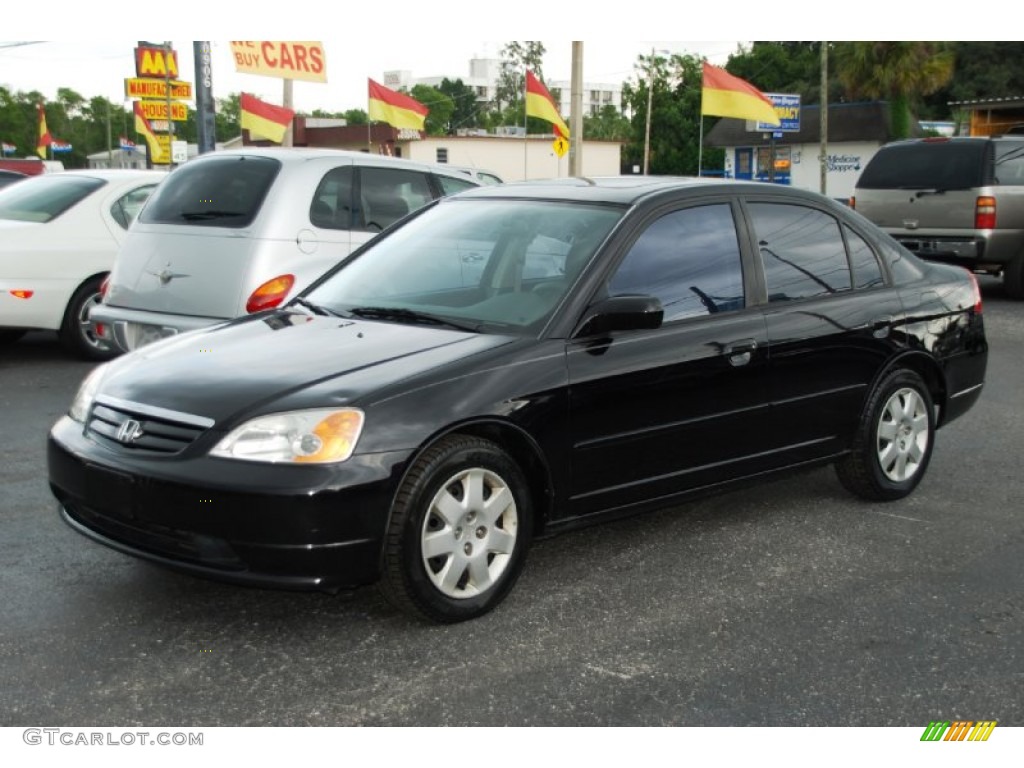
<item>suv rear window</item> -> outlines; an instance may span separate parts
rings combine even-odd
[[[983,140],[969,141],[924,141],[898,144],[882,147],[867,165],[857,183],[857,188],[872,189],[965,189],[983,186],[987,183],[985,168],[991,166],[991,160],[985,161],[991,143]]]
[[[245,227],[252,223],[281,167],[280,162],[270,158],[251,156],[233,156],[209,159],[187,164],[175,171],[160,185],[139,217],[141,222],[237,228]]]

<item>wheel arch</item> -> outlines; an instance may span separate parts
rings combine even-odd
[[[77,293],[88,283],[97,279],[101,280],[110,274],[110,269],[99,271],[91,274],[81,279],[77,285],[71,291],[65,304],[61,319],[61,327],[67,319],[71,306],[72,300]]]
[[[910,370],[919,375],[927,386],[933,405],[938,408],[938,415],[935,425],[936,429],[942,426],[945,416],[947,403],[948,391],[945,374],[937,361],[932,357],[925,353],[917,351],[908,351],[895,357],[880,369],[868,390],[868,397],[880,381],[893,371],[902,368]]]
[[[422,455],[440,440],[453,435],[466,435],[488,440],[504,450],[519,466],[527,480],[533,509],[533,528],[534,536],[542,534],[549,518],[554,501],[554,490],[552,473],[540,447],[532,437],[519,426],[497,418],[484,418],[455,423],[432,435],[419,446],[410,456],[395,488],[395,496],[399,493],[412,469]],[[394,504],[394,497],[388,512],[388,525]],[[540,477],[542,482],[535,482]]]

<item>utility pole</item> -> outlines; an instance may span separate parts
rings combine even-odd
[[[582,176],[583,132],[583,117],[582,113],[583,93],[583,41],[572,41],[572,50],[570,117],[569,126],[571,138],[569,148],[569,175],[575,177]]]
[[[653,71],[655,50],[652,46],[650,59],[648,63],[648,95],[645,125],[644,155],[643,160],[643,174],[647,176],[649,163],[650,145],[651,114],[653,98]]]
[[[214,151],[216,143],[215,106],[212,91],[212,66],[210,41],[193,41],[193,51],[196,76],[196,92],[195,97],[198,153],[202,154]]]
[[[286,77],[283,81],[283,105],[285,109],[292,110],[293,98],[293,80]],[[282,147],[293,147],[293,129],[294,117],[292,121],[288,126],[282,141]]]
[[[820,110],[820,191],[823,195],[827,193],[827,143],[828,121],[828,102],[827,49],[828,43],[822,40],[821,45],[821,87]]]

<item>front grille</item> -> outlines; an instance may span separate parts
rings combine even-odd
[[[126,450],[163,455],[173,455],[181,452],[193,442],[212,424],[211,420],[180,414],[126,404],[115,404],[107,402],[98,402],[93,408],[87,426],[88,433],[100,442]],[[119,433],[127,422],[136,422],[138,426],[119,439]]]

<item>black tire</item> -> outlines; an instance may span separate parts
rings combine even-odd
[[[26,331],[18,329],[11,329],[7,330],[0,330],[0,346],[11,344],[17,341],[25,335]]]
[[[452,623],[473,618],[492,610],[509,593],[524,565],[532,531],[532,503],[521,468],[493,442],[470,436],[452,434],[432,446],[414,463],[395,498],[384,546],[381,591],[392,604],[402,610],[439,623]]]
[[[117,352],[97,337],[87,322],[87,314],[90,307],[100,301],[100,288],[103,276],[91,279],[79,286],[68,305],[58,334],[60,342],[68,351],[85,360],[96,361],[108,360],[116,356]]]
[[[1024,253],[1020,253],[1004,267],[1003,275],[1004,291],[1008,297],[1019,300],[1024,299]]]
[[[851,453],[836,463],[837,474],[843,486],[856,495],[872,501],[889,501],[903,498],[912,492],[925,474],[933,448],[935,431],[935,415],[931,396],[925,383],[917,373],[906,369],[897,369],[887,374],[873,391],[860,418]]]

